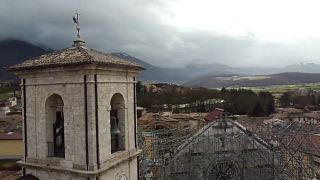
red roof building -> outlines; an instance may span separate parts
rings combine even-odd
[[[0,140],[22,140],[22,132],[17,131],[15,132],[10,132],[0,133]]]
[[[208,113],[204,118],[206,121],[211,122],[216,120],[220,118],[222,114],[224,114],[225,111],[223,110],[225,109],[215,108],[212,112]]]

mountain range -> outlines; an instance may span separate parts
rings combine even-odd
[[[20,40],[12,39],[8,39],[0,42],[0,81],[9,80],[17,80],[17,77],[6,71],[6,67],[22,62],[25,60],[37,57],[38,56],[49,52],[52,51],[52,50],[39,46]]]
[[[211,88],[228,87],[255,87],[262,86],[277,85],[298,84],[311,83],[320,82],[320,73],[311,73],[289,72],[285,73],[274,74],[268,75],[239,75],[235,74],[215,75],[209,75],[200,77],[192,80],[183,84],[184,86],[195,87],[200,87],[198,86]]]
[[[312,79],[312,81],[320,82],[318,78],[320,71],[320,65],[312,63],[306,63],[296,64],[284,67],[279,67],[275,68],[269,67],[234,67],[218,63],[206,64],[189,64],[185,66],[177,68],[160,67],[150,64],[145,61],[121,52],[114,52],[113,55],[132,61],[142,65],[147,69],[140,74],[139,80],[146,82],[162,82],[182,84],[193,86],[199,86],[216,87],[224,84],[232,86],[243,83],[246,85],[252,83],[255,76],[260,75],[264,75],[264,77],[270,77],[253,84],[270,84],[274,83],[278,84],[287,83],[303,83],[309,81],[308,79],[301,81],[295,81],[288,78],[283,78],[289,76],[296,77],[300,75],[303,78],[307,78]],[[9,39],[0,41],[0,68],[0,81],[9,80],[17,80],[14,76],[7,72],[4,67],[6,67],[43,54],[53,51],[53,50],[42,46],[29,43],[22,40]],[[232,82],[221,82],[221,78],[218,77],[233,77],[241,80],[232,80]],[[251,77],[249,82],[244,83],[245,76],[246,77]],[[273,81],[274,76],[283,80]],[[303,73],[313,73],[308,75],[303,75]],[[203,84],[198,82],[206,82]],[[289,72],[296,72],[294,73],[287,73]]]

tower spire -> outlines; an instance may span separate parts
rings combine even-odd
[[[80,24],[79,19],[80,13],[79,15],[78,11],[77,9],[74,17],[73,15],[73,22],[74,22],[77,33],[76,39],[74,41],[74,46],[76,47],[80,47],[85,48],[86,46],[85,41],[81,39],[80,34]]]
[[[77,38],[80,38],[80,26],[79,17],[80,13],[79,15],[78,11],[77,9],[75,15],[77,16],[73,16],[73,20],[75,25],[76,25],[77,34]]]

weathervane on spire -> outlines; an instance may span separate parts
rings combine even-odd
[[[85,41],[80,38],[80,29],[79,16],[81,14],[79,14],[77,9],[74,17],[73,15],[73,20],[76,27],[77,32],[77,36],[75,40],[74,41],[73,40],[74,44],[73,46],[77,47],[86,48],[86,44]]]
[[[75,25],[76,25],[77,34],[77,38],[80,38],[80,28],[79,17],[80,13],[79,15],[78,11],[77,9],[75,15],[77,16],[73,16],[73,20]]]

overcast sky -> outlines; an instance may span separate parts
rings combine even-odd
[[[57,49],[71,46],[75,33],[72,17],[77,8],[80,13],[81,36],[87,43],[89,47],[108,52],[124,52],[144,60],[154,65],[169,67],[189,64],[220,63],[232,66],[283,66],[303,62],[320,63],[320,1],[315,0],[172,0],[0,0],[0,39],[13,38],[18,38]]]

